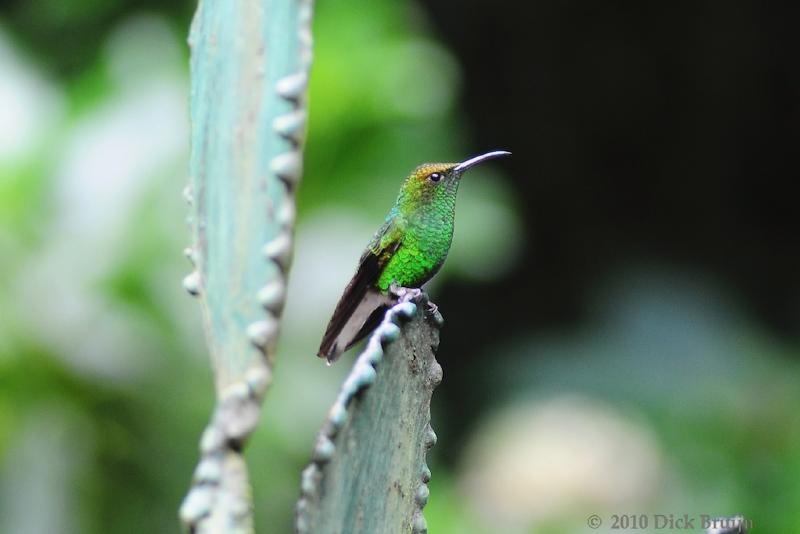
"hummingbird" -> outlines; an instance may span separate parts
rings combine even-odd
[[[453,238],[456,197],[461,178],[465,171],[478,164],[496,158],[511,155],[506,151],[493,151],[479,155],[458,163],[426,163],[418,166],[404,180],[395,203],[359,260],[356,273],[346,287],[329,322],[317,355],[332,363],[346,350],[369,334],[378,325],[385,310],[407,294],[415,296],[421,293],[421,287],[437,273],[447,257]]]

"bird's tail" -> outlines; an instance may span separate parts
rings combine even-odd
[[[384,311],[393,304],[393,299],[375,288],[368,288],[356,306],[349,306],[344,309],[338,306],[327,328],[318,352],[318,356],[326,358],[329,363],[334,362],[346,350],[365,337],[379,324]]]

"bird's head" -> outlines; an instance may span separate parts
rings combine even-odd
[[[478,164],[492,159],[512,155],[506,151],[492,151],[466,160],[459,163],[425,163],[415,168],[405,181],[402,187],[400,197],[401,202],[407,202],[411,203],[429,201],[441,196],[452,195],[457,191],[459,181],[466,170]]]

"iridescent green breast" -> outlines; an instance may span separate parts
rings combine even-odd
[[[394,281],[398,286],[414,288],[422,285],[435,275],[447,257],[452,239],[453,227],[451,223],[435,228],[420,228],[407,231],[402,244],[389,261],[383,271],[378,281],[378,287],[385,292]]]
[[[434,202],[422,206],[409,216],[401,216],[399,222],[403,227],[401,245],[388,261],[378,281],[378,287],[385,292],[394,281],[401,287],[419,287],[433,277],[446,259],[452,241],[454,226],[455,191],[449,191],[447,195],[443,195]]]

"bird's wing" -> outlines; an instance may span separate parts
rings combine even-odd
[[[347,286],[335,309],[320,346],[318,356],[327,358],[330,363],[338,358],[341,353],[365,336],[369,332],[368,323],[373,322],[376,314],[391,304],[391,298],[381,293],[375,286],[386,264],[401,244],[401,232],[394,219],[387,221],[375,235],[367,249],[360,259],[356,273]]]

